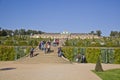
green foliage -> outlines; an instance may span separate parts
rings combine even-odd
[[[26,41],[20,41],[19,44],[19,46],[23,46],[28,45]]]
[[[3,61],[14,60],[15,51],[13,47],[0,46],[0,61]]]
[[[110,69],[112,70],[107,70],[103,72],[99,72],[93,71],[103,80],[120,80],[120,74],[119,76],[120,72],[120,69]]]
[[[0,61],[11,61],[15,60],[15,56],[17,60],[18,59],[28,54],[29,54],[30,48],[32,48],[28,46],[26,47],[19,47],[21,46],[16,47],[12,46],[14,47],[4,46],[0,46]]]
[[[25,36],[21,36],[17,35],[19,36],[15,36],[9,37],[11,36],[7,37],[0,37],[0,45],[9,46],[38,46],[39,42],[43,40],[47,41],[50,40],[49,38],[45,39],[40,38],[36,39],[37,38],[30,38],[29,36],[23,35]]]
[[[0,36],[7,36],[7,31],[3,29],[4,30],[0,30]]]
[[[115,37],[120,37],[120,32],[116,31],[111,31],[110,36]]]
[[[101,36],[102,32],[99,30],[97,30],[96,33],[98,36]]]
[[[96,63],[97,59],[98,61],[98,57],[100,54],[100,49],[98,48],[87,48],[86,57],[86,58],[89,63]]]
[[[65,47],[61,49],[63,50],[65,56],[71,61],[73,61],[74,56],[73,51],[73,47],[68,47],[70,48]]]
[[[100,47],[94,48],[96,47],[63,47],[62,49],[65,55],[70,61],[74,61],[75,56],[79,53],[81,54],[85,54],[86,58],[88,63],[96,63],[98,59],[99,55],[100,56],[100,60],[104,62],[105,64],[106,62],[106,60],[110,63],[118,63],[119,65],[120,61],[120,48],[108,49],[110,48],[103,48],[101,49]],[[107,54],[107,58],[106,59],[106,54]]]
[[[65,44],[66,46],[70,46],[83,47],[120,47],[120,37],[113,38],[111,37],[105,37],[98,39],[93,39],[95,38],[91,39],[71,39],[66,41]]]
[[[114,58],[114,63],[120,64],[120,49],[115,49]]]
[[[30,48],[32,46],[38,46],[39,42],[43,40],[47,41],[50,39],[46,39],[38,38],[39,39],[33,38],[28,37],[30,36],[22,35],[17,35],[19,36],[14,36],[10,37],[12,36],[2,37],[4,36],[0,37],[0,61],[5,61],[18,59],[28,54],[29,54]]]
[[[17,29],[13,31],[14,30],[1,29],[0,27],[0,36],[7,36],[8,35],[12,36],[12,32],[13,33],[15,33],[13,35],[26,35],[37,34],[41,34],[45,32],[35,30],[31,30],[19,29],[20,30]]]
[[[5,42],[4,40],[4,45],[10,46],[14,44],[15,43],[11,40],[6,40]]]

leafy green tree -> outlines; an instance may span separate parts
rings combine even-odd
[[[110,36],[115,36],[115,35],[114,31],[111,31]]]
[[[95,35],[95,32],[93,31],[91,31],[90,34]]]
[[[20,34],[21,35],[26,35],[26,30],[25,29],[21,29],[19,30]]]
[[[120,31],[118,34],[120,38]]]
[[[14,31],[6,29],[5,31],[8,33],[6,34],[11,36],[12,33],[14,33]]]
[[[99,30],[97,30],[96,33],[98,36],[101,36],[102,32]]]
[[[14,32],[14,35],[19,35],[19,30],[17,28]]]
[[[120,32],[116,31],[111,31],[110,36],[113,37],[120,37]]]
[[[32,30],[27,30],[26,34],[29,35],[32,33]]]
[[[7,32],[3,29],[1,32],[1,36],[7,36]]]

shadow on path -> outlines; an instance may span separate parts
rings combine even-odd
[[[0,71],[4,71],[11,70],[17,69],[15,68],[10,67],[8,68],[1,68]]]

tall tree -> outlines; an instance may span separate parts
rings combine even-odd
[[[115,37],[119,37],[120,35],[118,31],[111,31],[110,36]]]
[[[19,30],[17,28],[14,32],[14,35],[19,35]]]
[[[102,32],[99,30],[97,30],[96,33],[98,36],[101,36]]]
[[[114,31],[111,31],[110,36],[115,36]]]
[[[6,29],[5,31],[7,32],[7,35],[11,35],[14,31]]]
[[[120,31],[118,34],[120,38]]]
[[[32,30],[27,30],[26,34],[29,35],[32,33]]]
[[[2,34],[1,28],[2,29],[0,26],[0,37]]]
[[[7,36],[7,34],[6,30],[3,29],[1,33],[1,36]]]
[[[24,29],[20,29],[19,31],[20,35],[26,35],[26,30]]]
[[[91,31],[90,34],[94,35],[95,34],[94,31]]]

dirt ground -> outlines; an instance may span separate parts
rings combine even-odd
[[[94,70],[95,66],[95,64],[88,63],[86,64],[79,64],[75,63],[69,64],[49,64],[51,63],[47,64],[42,63],[40,64],[17,64],[13,62],[0,62],[0,80],[101,80],[98,76],[91,71],[92,70]],[[120,68],[120,65],[114,64],[102,64],[104,70],[116,68]]]

